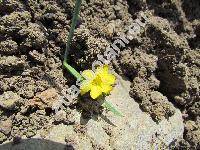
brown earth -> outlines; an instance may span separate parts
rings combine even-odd
[[[132,82],[130,94],[139,104],[142,110],[150,114],[153,119],[157,122],[174,114],[173,108],[169,102],[172,102],[176,107],[182,111],[185,122],[185,126],[184,139],[175,142],[173,149],[200,149],[200,99],[199,95],[200,81],[200,0],[138,0],[134,1],[128,0],[87,0],[82,3],[80,18],[78,22],[69,57],[70,64],[80,71],[91,68],[92,62],[97,60],[97,55],[105,52],[107,46],[111,45],[121,33],[127,33],[127,28],[136,18],[141,19],[141,11],[148,16],[147,24],[138,35],[134,37],[126,47],[122,48],[120,55],[112,64],[117,73],[126,77]],[[42,95],[51,99],[51,95],[55,101],[56,95],[76,82],[62,67],[63,55],[73,13],[74,1],[70,0],[39,1],[33,0],[26,1],[10,0],[0,2],[0,117],[0,143],[18,136],[33,137],[39,129],[48,130],[52,123],[57,124],[63,122],[66,124],[73,124],[73,112],[75,108],[89,110],[79,103],[69,102],[66,116],[60,120],[54,116],[54,113],[48,103],[39,100]],[[49,90],[53,90],[52,94],[48,95]]]

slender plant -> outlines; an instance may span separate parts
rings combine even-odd
[[[67,43],[66,44],[66,49],[65,51],[63,64],[66,69],[79,80],[83,80],[83,76],[72,67],[67,63],[67,58],[69,53],[70,47],[74,33],[75,28],[77,23],[78,17],[79,14],[82,1],[83,0],[76,0],[76,2],[73,16],[72,21],[72,22],[69,34]]]
[[[82,1],[83,0],[76,0],[76,2],[73,16],[72,21],[72,22],[68,38],[68,40],[66,44],[66,48],[64,56],[63,66],[79,81],[85,81],[85,78],[77,71],[71,66],[67,63],[67,59],[70,49],[70,47],[74,33],[75,28],[77,23],[78,17],[79,14]],[[112,105],[113,104],[107,101],[105,99],[104,102],[102,106],[107,109],[114,113],[115,115],[120,116],[124,116]],[[97,91],[94,93],[98,93]]]

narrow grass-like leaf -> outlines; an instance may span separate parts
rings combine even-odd
[[[66,69],[75,77],[76,77],[76,79],[80,81],[84,80],[84,77],[72,67],[67,63],[65,61],[63,64]]]
[[[67,43],[66,44],[66,48],[64,56],[63,66],[73,75],[78,79],[80,80],[84,78],[71,66],[67,63],[67,59],[70,48],[70,43],[71,45],[72,38],[74,34],[74,32],[78,18],[79,13],[81,5],[82,0],[76,0],[75,8],[74,10],[74,14],[72,20],[72,22],[69,34]]]
[[[123,114],[115,108],[111,102],[105,100],[103,104],[102,105],[102,106],[112,112],[117,116],[123,117]]]
[[[67,62],[67,57],[70,49],[70,45],[73,37],[75,28],[77,23],[79,13],[82,1],[83,0],[76,0],[76,2],[73,16],[72,21],[72,22],[69,34],[67,43],[66,44],[66,48],[64,58],[64,62]]]

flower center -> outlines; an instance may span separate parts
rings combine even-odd
[[[100,85],[100,84],[102,81],[100,76],[98,75],[97,75],[92,82],[93,85]]]

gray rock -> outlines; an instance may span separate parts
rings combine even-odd
[[[100,148],[121,150],[122,149],[139,149],[144,150],[153,148],[154,149],[165,148],[169,146],[171,142],[182,137],[183,136],[184,126],[181,113],[179,110],[174,108],[176,110],[174,115],[167,120],[163,120],[158,124],[152,120],[152,118],[147,114],[141,111],[138,104],[129,96],[130,82],[120,79],[120,83],[116,85],[110,96],[106,97],[107,100],[111,102],[123,113],[124,117],[118,117],[112,114],[112,112],[104,112],[101,118],[97,120],[93,119],[89,120],[85,126],[87,132],[83,133],[76,133],[72,126],[59,125],[54,127],[50,133],[46,138],[61,143],[65,143],[65,138],[75,142],[74,144],[77,149],[96,149]],[[79,122],[81,117],[78,112],[76,115],[77,120],[75,121]]]
[[[79,112],[74,113],[75,125],[65,125],[63,124],[55,125],[50,129],[48,133],[44,138],[47,140],[52,141],[56,143],[63,144],[61,147],[53,148],[56,150],[62,149],[66,144],[76,149],[88,150],[101,149],[105,149],[109,150],[116,149],[116,150],[129,149],[145,150],[152,149],[165,149],[176,139],[182,138],[183,134],[184,128],[181,112],[175,108],[175,114],[167,120],[162,120],[159,124],[153,121],[149,114],[141,111],[137,102],[129,96],[130,82],[123,80],[120,77],[119,82],[111,93],[112,94],[105,99],[111,102],[123,113],[124,117],[119,117],[108,111],[104,111],[103,115],[97,119],[95,117],[89,120],[84,120]],[[29,145],[25,144],[26,148],[30,150],[38,149],[39,150],[46,150],[52,147],[54,147],[53,143],[49,143],[45,148],[43,143],[30,143]],[[42,129],[34,138],[41,138]],[[78,127],[81,130],[77,130],[77,125]],[[86,124],[80,124],[84,122]]]

